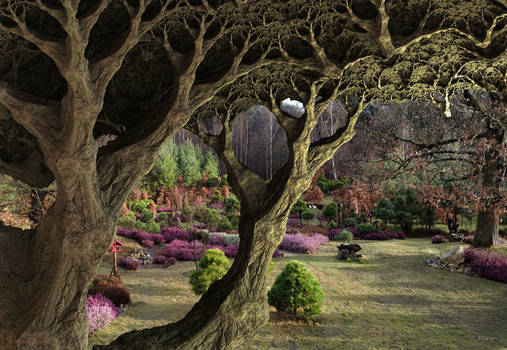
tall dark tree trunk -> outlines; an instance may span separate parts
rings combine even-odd
[[[495,218],[491,216],[493,214],[483,211],[479,211],[477,219],[476,230],[474,237],[473,244],[476,247],[489,247],[494,246],[499,244],[499,226],[498,222]]]
[[[505,137],[503,128],[494,121],[490,121],[487,132],[487,139],[496,141],[485,153],[485,165],[482,170],[482,191],[485,195],[485,198],[481,198],[481,207],[478,213],[476,228],[473,243],[474,247],[490,247],[499,244],[499,216],[497,212],[498,203],[501,202],[503,181],[503,170],[505,166],[500,153],[500,148],[504,147]]]

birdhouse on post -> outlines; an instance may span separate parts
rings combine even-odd
[[[118,271],[116,255],[117,252],[121,252],[121,247],[123,244],[117,240],[116,240],[111,244],[110,248],[110,252],[114,253],[113,254],[113,268],[110,274],[110,277],[113,276],[120,278],[119,272]]]
[[[123,244],[117,240],[116,240],[111,244],[110,248],[110,252],[121,252],[121,247]]]

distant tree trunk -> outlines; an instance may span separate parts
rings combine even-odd
[[[506,165],[502,162],[499,148],[505,143],[504,136],[505,131],[498,126],[495,127],[488,124],[487,137],[490,140],[495,140],[497,143],[485,152],[485,165],[482,170],[482,192],[486,194],[486,198],[482,198],[481,209],[479,210],[473,244],[476,247],[491,247],[499,244],[499,219],[496,206],[498,200],[501,196],[503,181],[503,169]]]
[[[479,211],[477,219],[476,230],[474,237],[473,244],[476,247],[489,247],[494,246],[499,244],[499,225],[497,220],[493,216],[492,218],[490,213],[483,211]]]

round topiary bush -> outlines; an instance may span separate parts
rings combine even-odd
[[[351,242],[353,242],[352,241],[354,237],[352,233],[353,232],[351,232],[347,230],[342,230],[339,234],[335,235],[333,239],[334,241]]]
[[[193,292],[197,295],[204,294],[212,283],[222,278],[227,273],[230,264],[228,259],[222,251],[218,249],[208,249],[198,263],[199,270],[193,271],[190,276],[190,282]]]
[[[288,312],[295,316],[299,310],[302,310],[305,316],[311,316],[320,313],[321,309],[322,301],[324,294],[318,281],[305,267],[302,263],[296,261],[292,261],[287,264],[282,272],[276,279],[272,287],[268,293],[268,303],[276,308],[278,312]]]

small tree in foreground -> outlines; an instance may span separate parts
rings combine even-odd
[[[296,316],[299,310],[303,311],[305,316],[312,316],[320,313],[324,294],[318,281],[305,267],[302,263],[296,261],[292,261],[287,264],[282,272],[276,279],[271,289],[268,293],[268,300],[269,304],[275,307],[278,312],[287,312]]]
[[[191,273],[190,278],[190,282],[193,292],[197,295],[204,294],[212,283],[222,278],[227,272],[229,268],[229,261],[223,251],[216,249],[208,249],[200,260],[198,264],[199,269]]]

